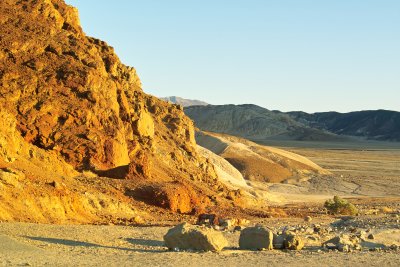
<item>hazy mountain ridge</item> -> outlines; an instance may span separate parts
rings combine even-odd
[[[210,105],[207,103],[199,100],[185,99],[180,97],[174,96],[170,96],[166,97],[163,97],[159,99],[175,104],[178,104],[184,107],[193,106],[203,106]]]
[[[195,121],[196,126],[203,130],[208,131],[224,133],[240,136],[254,140],[276,139],[325,141],[344,140],[350,137],[359,137],[372,140],[393,141],[400,141],[400,112],[383,110],[360,111],[347,113],[329,112],[316,113],[271,111],[256,105],[247,104],[245,105],[225,105],[193,106],[185,108],[185,112],[189,117]]]
[[[326,112],[309,114],[304,112],[290,112],[285,114],[287,114],[297,121],[314,128],[326,130],[336,134],[363,137],[368,139],[388,141],[400,141],[400,112],[385,110],[371,110],[367,111],[359,111],[346,113],[330,112]]]
[[[334,134],[321,130],[309,127],[304,124],[297,121],[288,115],[283,113],[279,113],[254,105],[222,105],[216,106],[212,105],[204,106],[194,106],[185,108],[185,112],[189,117],[195,121],[196,126],[202,130],[214,132],[226,133],[232,135],[241,136],[252,140],[275,139],[306,140],[334,140],[341,137]]]

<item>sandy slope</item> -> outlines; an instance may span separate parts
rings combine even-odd
[[[330,173],[305,157],[282,149],[260,145],[242,138],[235,137],[227,135],[205,132],[200,132],[196,134],[196,140],[200,146],[205,147],[228,161],[241,172],[245,179],[253,181],[270,182],[281,182],[287,179],[308,177],[311,175],[325,175]]]

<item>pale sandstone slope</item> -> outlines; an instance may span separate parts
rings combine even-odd
[[[219,155],[228,161],[240,171],[245,179],[253,181],[272,182],[282,182],[288,179],[309,177],[313,175],[324,175],[330,173],[305,157],[281,149],[260,145],[242,138],[221,134],[206,132],[197,132],[196,139],[198,144],[210,150]]]

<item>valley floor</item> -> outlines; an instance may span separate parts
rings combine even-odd
[[[350,197],[384,197],[391,196],[396,197],[400,196],[400,143],[379,142],[373,141],[369,142],[365,141],[356,143],[325,143],[323,148],[321,143],[315,142],[295,142],[297,141],[286,142],[270,141],[270,143],[264,142],[267,145],[274,145],[306,157],[332,173],[334,175],[323,177],[316,177],[303,181],[288,181],[288,184],[272,184],[267,188],[272,194],[285,196],[287,200],[304,202],[315,201],[320,201],[327,198],[327,196],[338,195]]]
[[[320,245],[324,240],[306,244],[306,248],[301,252],[283,251],[241,251],[237,249],[240,232],[227,231],[223,233],[230,243],[230,247],[219,253],[171,252],[164,247],[163,236],[170,227],[139,227],[108,225],[51,225],[1,222],[0,227],[0,266],[7,266],[361,266],[400,266],[400,250],[359,251],[348,253],[321,250]],[[354,229],[371,229],[377,235],[382,234],[382,239],[373,242],[400,243],[400,149],[387,147],[370,149],[303,147],[293,145],[284,149],[306,156],[334,174],[325,178],[316,177],[305,181],[293,181],[286,184],[270,185],[266,190],[277,198],[287,200],[276,204],[276,208],[283,208],[290,217],[284,218],[261,218],[250,221],[252,224],[261,223],[276,230],[286,226],[292,226],[320,224],[329,227],[338,223],[342,223],[341,218],[327,215],[323,211],[323,201],[335,194],[347,197],[362,210],[361,215],[351,220],[349,225],[336,229],[335,235]],[[307,214],[313,218],[312,222],[307,223],[302,220]]]
[[[17,223],[0,223],[0,266],[7,266],[189,266],[328,266],[400,266],[400,251],[396,250],[370,251],[366,250],[348,253],[333,251],[323,251],[317,246],[310,245],[300,252],[288,251],[242,251],[237,249],[239,236],[239,232],[224,232],[224,236],[230,241],[230,247],[219,253],[175,252],[168,251],[163,244],[163,236],[167,231],[169,227],[149,227],[107,226],[48,225]],[[263,223],[270,226],[303,224],[301,219],[269,219]],[[323,218],[314,221],[323,224],[328,224],[338,219],[332,218]],[[400,235],[399,229],[396,235]]]

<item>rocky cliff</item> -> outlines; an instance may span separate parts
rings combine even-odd
[[[124,65],[115,54],[113,48],[102,41],[85,35],[80,25],[77,10],[65,4],[63,0],[2,0],[0,5],[0,114],[2,119],[0,133],[0,166],[5,177],[10,173],[21,173],[20,179],[26,185],[19,188],[20,196],[15,202],[3,200],[0,209],[7,210],[8,219],[30,220],[16,215],[15,209],[24,209],[28,212],[31,206],[17,205],[28,192],[23,190],[29,181],[33,191],[60,199],[60,194],[43,189],[43,181],[50,181],[53,185],[64,183],[70,192],[87,193],[92,184],[103,183],[93,195],[102,191],[103,196],[117,188],[118,200],[133,205],[130,201],[138,201],[158,206],[182,213],[192,213],[225,202],[229,192],[218,180],[213,165],[197,154],[192,121],[185,116],[180,106],[167,103],[144,93],[141,88],[141,83],[135,69]],[[3,199],[7,193],[15,191],[19,184],[9,184],[4,179],[0,181]],[[47,218],[59,216],[49,207],[42,206],[42,211],[46,210],[46,216],[30,218]],[[72,209],[64,216],[71,218],[76,217],[77,211]],[[98,208],[96,218],[102,215]],[[90,176],[81,175],[90,171]],[[105,181],[98,177],[109,177]],[[33,198],[32,203],[39,199]]]

